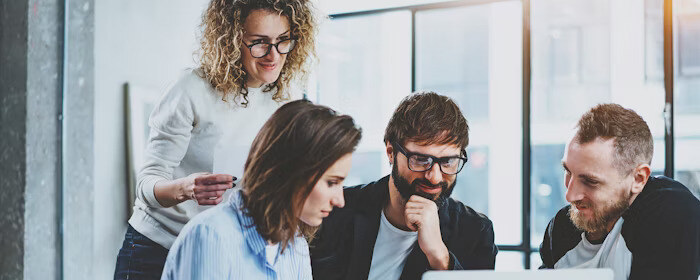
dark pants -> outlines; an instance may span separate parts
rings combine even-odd
[[[148,238],[137,231],[129,224],[122,247],[118,254],[115,271],[114,279],[160,279],[168,252],[168,250]]]

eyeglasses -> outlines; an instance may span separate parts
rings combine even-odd
[[[408,164],[408,168],[412,171],[417,172],[422,172],[430,170],[436,162],[437,162],[442,173],[449,175],[454,175],[460,172],[468,160],[465,149],[460,152],[463,156],[445,157],[440,158],[429,155],[411,152],[394,142],[391,144],[398,149],[397,150],[406,156]]]
[[[251,44],[245,46],[249,48],[251,55],[255,58],[260,58],[268,55],[272,47],[274,46],[279,54],[286,54],[293,50],[296,44],[296,39],[285,39],[273,44],[271,43],[263,43],[263,42]]]

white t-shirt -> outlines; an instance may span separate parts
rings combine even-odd
[[[628,279],[630,272],[632,259],[632,255],[627,246],[621,234],[622,225],[625,219],[620,218],[605,239],[602,244],[593,244],[588,241],[584,233],[582,233],[582,239],[576,247],[566,253],[554,266],[555,269],[568,268],[610,268],[614,271],[614,280],[624,280]]]
[[[181,178],[197,172],[208,172],[228,174],[242,178],[243,167],[253,140],[265,122],[283,103],[272,100],[275,91],[263,92],[261,88],[248,88],[248,105],[244,108],[233,101],[223,102],[221,94],[202,78],[200,70],[190,70],[183,74],[178,80],[161,98],[149,118],[150,134],[144,157],[145,161],[137,177],[136,198],[133,214],[129,222],[137,231],[164,247],[169,249],[182,228],[190,219],[212,206],[200,206],[195,200],[188,200],[172,207],[164,207],[155,199],[154,186],[158,181]],[[230,190],[224,195],[225,201],[229,194]]]
[[[399,279],[408,256],[410,254],[417,239],[417,232],[404,231],[393,226],[388,220],[382,210],[380,225],[373,252],[371,264],[369,273],[368,280],[372,280]]]

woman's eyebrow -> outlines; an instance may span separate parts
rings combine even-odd
[[[249,36],[265,38],[270,38],[269,36],[262,34],[246,34]],[[286,34],[290,32],[290,30],[288,30],[284,32],[277,36],[278,37],[284,36]]]
[[[334,179],[342,181],[345,180],[345,177],[337,175],[332,175],[328,176],[331,177],[326,179]]]

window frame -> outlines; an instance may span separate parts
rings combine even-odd
[[[523,21],[522,48],[523,53],[522,70],[522,165],[522,226],[521,231],[522,239],[519,245],[497,245],[499,250],[522,253],[524,269],[531,269],[531,254],[539,252],[538,244],[531,244],[531,217],[532,212],[531,189],[532,164],[531,143],[531,39],[530,27],[531,19],[531,0],[520,0],[522,4]],[[665,149],[665,156],[664,175],[673,179],[674,173],[674,77],[674,58],[673,11],[672,0],[663,0],[663,11],[664,71],[665,107],[664,111],[665,119],[664,141]],[[416,13],[427,10],[455,8],[503,2],[509,2],[514,0],[459,0],[443,2],[397,7],[333,14],[329,16],[331,20],[400,11],[411,11],[411,92],[416,91]]]

